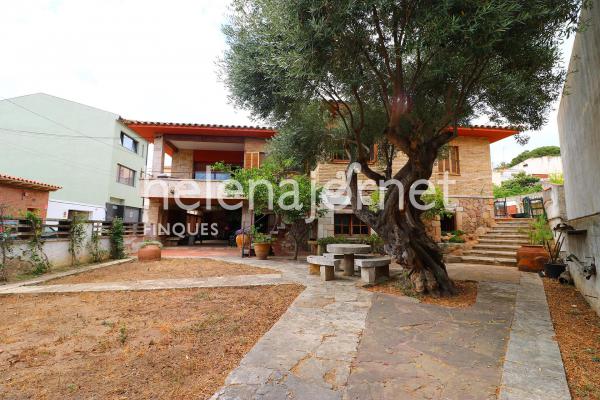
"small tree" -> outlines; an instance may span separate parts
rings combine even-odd
[[[305,222],[312,210],[315,218],[319,216],[325,211],[320,208],[322,192],[322,188],[313,188],[310,178],[306,175],[292,173],[289,169],[294,162],[287,160],[269,160],[259,168],[247,169],[239,169],[233,173],[232,179],[240,183],[243,195],[251,200],[255,211],[259,213],[273,212],[276,216],[276,221],[285,223],[289,229],[287,234],[294,242],[294,259],[297,259],[300,243],[307,237],[311,226]],[[226,189],[231,192],[237,189],[235,185],[229,184]],[[310,209],[313,202],[316,206],[315,210]],[[256,184],[261,181],[265,184]],[[272,205],[268,204],[271,198]],[[255,182],[253,188],[251,182]]]
[[[77,258],[78,254],[83,247],[86,236],[86,223],[85,218],[76,215],[71,222],[69,232],[69,246],[68,250],[71,255],[71,265],[75,265],[79,263]]]
[[[502,198],[523,195],[540,192],[542,191],[542,186],[539,178],[529,175],[524,172],[520,172],[512,178],[502,182],[500,186],[494,185],[494,198]]]
[[[10,218],[7,214],[8,205],[0,204],[0,281],[5,281],[8,279],[7,272],[7,262],[12,253],[14,244],[13,242],[12,233],[14,228],[7,224],[6,225],[6,220]]]
[[[124,231],[123,220],[118,217],[113,219],[110,232],[111,256],[114,259],[122,259],[126,257],[125,253],[124,238]]]
[[[31,236],[27,244],[28,248],[26,252],[29,258],[29,262],[33,265],[33,273],[37,275],[45,273],[51,269],[51,264],[47,256],[44,251],[44,245],[45,241],[43,238],[43,220],[36,212],[27,211],[26,218],[31,228]]]

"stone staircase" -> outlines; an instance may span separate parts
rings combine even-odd
[[[464,251],[463,255],[454,255],[450,254],[446,256],[446,263],[458,263],[484,265],[489,265],[508,266],[512,267],[516,266],[516,251],[522,245],[528,243],[528,236],[525,231],[530,227],[531,219],[496,219],[497,225],[486,234],[480,237],[478,243],[472,249]]]

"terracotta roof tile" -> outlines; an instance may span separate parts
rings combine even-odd
[[[188,123],[163,122],[132,120],[120,118],[120,122],[126,125],[157,125],[161,126],[182,127],[190,127],[209,128],[232,129],[250,129],[270,131],[276,130],[271,127],[258,126],[246,125],[232,125],[210,124]]]
[[[41,190],[53,191],[61,189],[62,187],[41,182],[24,178],[22,178],[0,173],[0,184],[10,184],[21,187],[26,187],[34,189]]]

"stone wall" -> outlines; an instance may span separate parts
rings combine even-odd
[[[193,150],[179,150],[172,155],[171,177],[175,178],[184,179],[189,179],[193,178],[194,166],[194,160],[193,162],[194,155]]]
[[[456,216],[456,228],[470,234],[476,233],[478,227],[491,227],[494,223],[494,218],[493,199],[481,198],[459,198],[451,201],[456,202],[455,214]]]

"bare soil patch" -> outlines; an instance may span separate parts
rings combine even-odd
[[[144,262],[136,261],[110,266],[79,274],[48,281],[44,284],[66,284],[100,282],[118,282],[174,278],[201,278],[219,276],[266,274],[279,273],[275,270],[210,259],[164,259],[160,261]]]
[[[254,344],[279,318],[303,289],[301,285],[279,285],[245,288],[228,288],[62,294],[8,295],[0,296],[0,312],[3,319],[0,329],[0,398],[71,399],[161,399],[209,398],[223,383],[225,378]]]
[[[581,294],[574,286],[561,285],[558,281],[545,278],[543,280],[547,299],[568,382],[571,394],[574,400],[600,399],[600,319]]]
[[[433,304],[445,307],[454,308],[463,308],[471,306],[476,302],[477,292],[477,282],[471,281],[461,281],[455,280],[454,283],[457,290],[457,295],[450,297],[435,297],[427,295],[422,295],[414,291],[410,282],[407,277],[402,275],[393,278],[387,281],[367,288],[369,291],[382,293],[399,296],[404,296],[416,298],[423,303]]]

